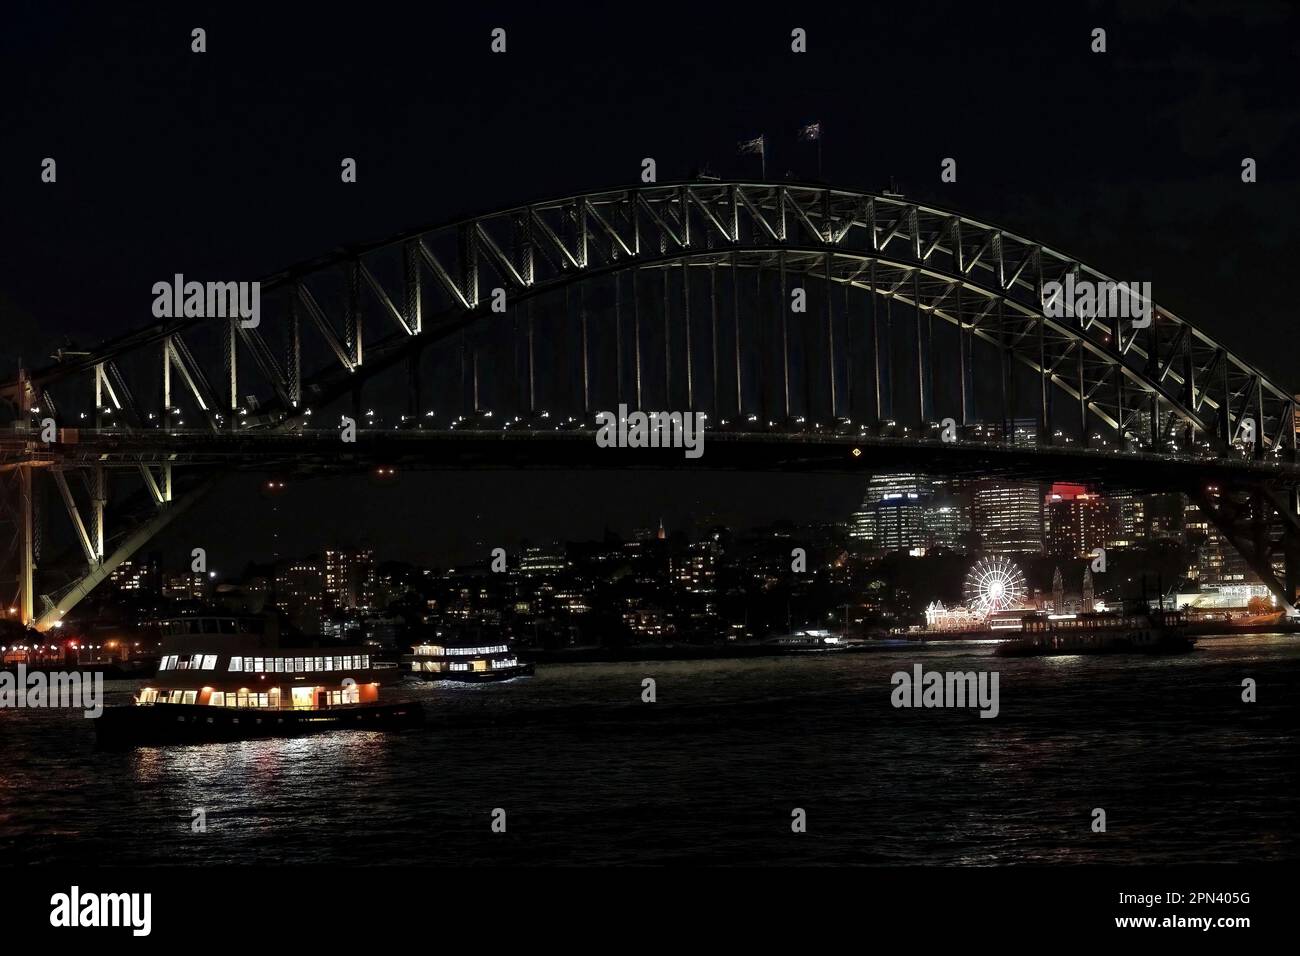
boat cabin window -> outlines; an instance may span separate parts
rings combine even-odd
[[[259,673],[296,673],[361,669],[368,669],[372,666],[370,655],[350,655],[326,657],[231,657],[229,671]]]

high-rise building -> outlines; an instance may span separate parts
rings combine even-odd
[[[869,479],[863,500],[863,510],[867,509],[889,496],[907,495],[928,496],[933,489],[933,480],[927,476],[915,473],[875,474]]]
[[[325,552],[323,566],[323,586],[325,594],[332,607],[342,609],[373,608],[377,601],[375,551],[368,549],[352,550],[332,549]]]
[[[1046,500],[1047,526],[1047,549],[1050,554],[1066,558],[1088,557],[1098,548],[1103,548],[1116,537],[1117,507],[1105,497],[1085,491],[1075,491],[1076,486],[1055,485]]]
[[[1188,501],[1185,508],[1185,523],[1187,542],[1193,556],[1187,575],[1204,589],[1235,585],[1258,583],[1259,579],[1249,567],[1238,551],[1224,538],[1196,505]]]
[[[884,495],[874,506],[876,522],[874,545],[886,551],[919,549],[926,547],[925,510],[925,500],[917,493],[892,492]]]
[[[872,476],[868,483],[861,508],[850,516],[848,532],[851,537],[869,546],[888,551],[938,547],[959,548],[971,527],[969,496],[956,490],[953,482],[913,473]]]
[[[1043,549],[1043,497],[1038,484],[995,480],[978,483],[973,492],[972,505],[972,527],[982,540],[984,550],[993,553],[1041,553]]]
[[[962,549],[971,530],[971,510],[969,498],[964,495],[936,495],[926,504],[924,516],[926,543],[927,548],[946,548],[954,550]]]
[[[285,564],[276,573],[276,600],[279,607],[285,611],[289,618],[300,630],[310,634],[319,633],[327,602],[323,563],[315,557]]]
[[[849,536],[865,543],[873,543],[876,539],[876,516],[874,509],[870,510],[859,510],[850,516],[849,531]]]
[[[925,546],[922,511],[933,490],[933,481],[929,477],[914,473],[873,475],[868,481],[861,508],[851,516],[850,535],[869,546],[886,550],[909,549]]]
[[[1114,519],[1114,530],[1110,539],[1104,543],[1104,547],[1122,548],[1138,546],[1149,537],[1149,523],[1146,497],[1132,492],[1120,492],[1107,496],[1113,507]]]

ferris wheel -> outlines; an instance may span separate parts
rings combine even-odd
[[[963,591],[965,603],[973,610],[986,615],[1010,608],[1023,607],[1028,595],[1028,589],[1024,574],[1015,563],[1002,556],[989,556],[981,559],[972,566],[965,579]]]

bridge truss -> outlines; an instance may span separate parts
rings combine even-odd
[[[1118,317],[1060,317],[1044,290],[1052,283],[1114,281],[1076,259],[1002,229],[903,198],[800,185],[705,180],[598,192],[535,203],[344,250],[262,279],[259,324],[200,316],[151,321],[85,352],[69,352],[1,387],[13,428],[0,442],[0,522],[13,526],[13,545],[0,566],[21,619],[48,628],[133,552],[209,489],[218,475],[242,468],[345,470],[394,454],[414,463],[473,466],[541,452],[542,439],[572,455],[568,433],[589,434],[596,411],[628,407],[705,412],[712,433],[765,450],[761,459],[734,453],[730,461],[753,467],[864,467],[882,456],[850,456],[849,447],[938,448],[938,470],[970,448],[1000,447],[1004,459],[1027,441],[1066,478],[1083,469],[1139,486],[1138,461],[1192,497],[1279,598],[1293,604],[1300,576],[1294,395],[1207,334],[1155,303],[1147,328]],[[46,554],[42,516],[60,507],[67,514],[76,565]],[[343,415],[359,423],[355,446],[336,440]],[[955,444],[939,438],[945,419],[958,429]]]

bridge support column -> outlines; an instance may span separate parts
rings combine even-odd
[[[107,483],[105,470],[100,464],[93,468],[92,481],[92,504],[93,510],[92,543],[96,557],[101,561],[104,557],[105,523],[105,512],[107,500]]]
[[[784,423],[788,423],[791,417],[789,346],[788,318],[790,301],[787,289],[786,256],[783,250],[778,255],[780,285],[778,307],[781,318],[782,352],[782,367]]]
[[[238,370],[237,325],[238,319],[232,317],[228,323],[226,339],[225,368],[228,379],[227,383],[229,395],[228,408],[230,419],[228,427],[233,431],[239,429],[239,391]]]
[[[1294,606],[1300,606],[1300,534],[1293,533],[1285,540],[1285,585],[1290,603]]]
[[[19,615],[24,625],[31,627],[35,620],[35,596],[34,592],[35,576],[34,542],[35,528],[34,490],[35,470],[31,465],[19,466],[19,485],[18,516],[19,526]]]
[[[922,308],[920,298],[919,270],[912,270],[913,304],[916,322],[917,362],[916,370],[917,378],[918,421],[921,432],[925,433],[926,425],[933,417],[932,406],[932,382],[933,378],[932,357],[933,315]]]
[[[824,293],[826,301],[827,357],[827,365],[830,411],[828,424],[833,426],[838,413],[836,376],[834,322],[832,264],[831,254],[827,252],[823,257],[824,279]]]

